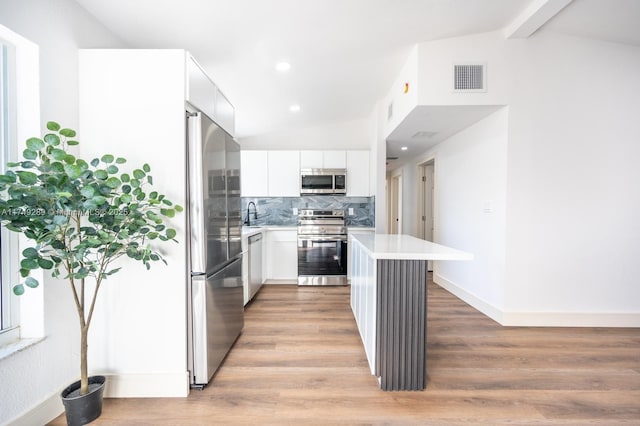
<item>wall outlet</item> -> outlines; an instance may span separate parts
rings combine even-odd
[[[298,215],[298,208],[294,208],[292,209],[293,211],[293,215]]]
[[[353,216],[354,214],[354,209],[352,208],[348,208],[348,215]]]

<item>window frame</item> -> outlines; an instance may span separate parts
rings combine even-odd
[[[17,266],[19,245],[18,236],[2,227],[0,231],[0,345],[16,340],[20,337],[20,311],[19,300],[12,292],[12,283],[18,275],[18,270]],[[16,55],[15,45],[0,37],[0,171],[4,172],[6,163],[15,157],[17,147],[16,136],[16,65],[15,61]]]

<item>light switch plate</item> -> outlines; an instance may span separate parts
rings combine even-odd
[[[348,213],[350,216],[354,215],[354,209],[352,208],[348,208]]]
[[[298,215],[298,208],[294,208],[292,209],[293,211],[293,215]]]

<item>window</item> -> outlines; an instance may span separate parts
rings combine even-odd
[[[18,248],[16,236],[2,227],[0,233],[0,342],[7,340],[14,340],[18,335],[19,312],[17,299],[12,295],[12,282],[15,275],[11,273],[15,271],[14,262],[16,262],[16,252]],[[15,113],[15,89],[14,54],[15,50],[12,45],[0,39],[0,171],[4,172],[6,164],[9,160],[12,148],[15,144],[15,134],[13,122]]]

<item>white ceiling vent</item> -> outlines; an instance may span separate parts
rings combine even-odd
[[[454,76],[454,92],[486,92],[486,64],[470,63],[457,63],[453,65]]]

